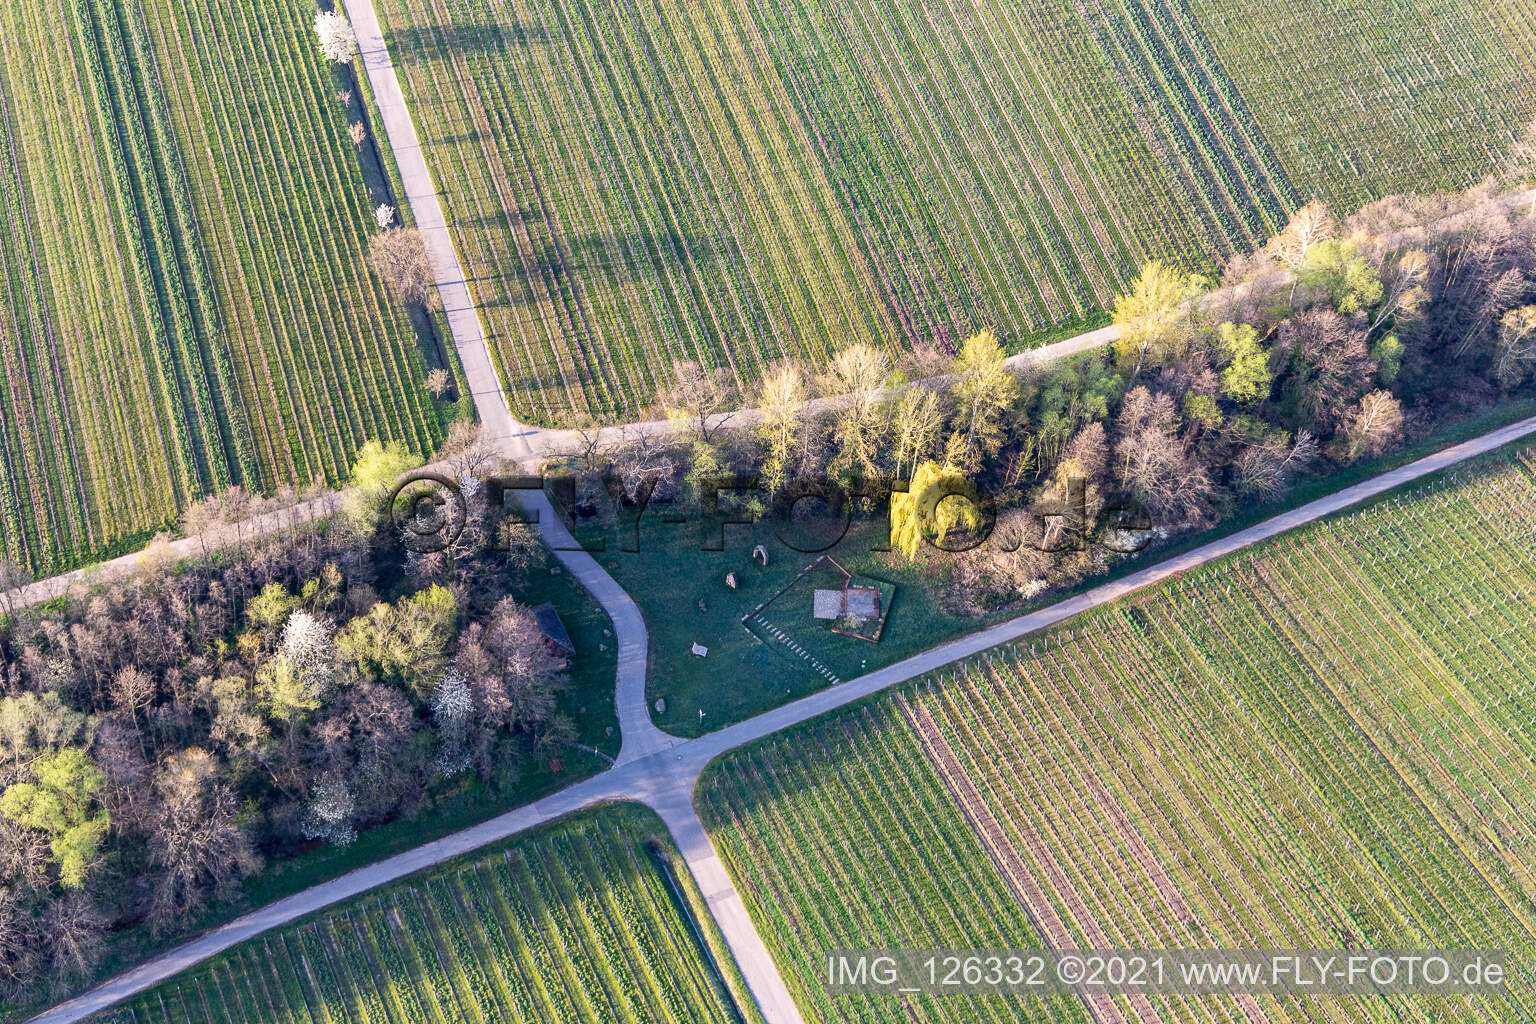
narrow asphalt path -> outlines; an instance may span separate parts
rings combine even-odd
[[[646,684],[648,653],[648,633],[642,614],[634,601],[589,552],[579,547],[542,491],[518,492],[525,511],[536,512],[545,542],[561,562],[599,602],[612,620],[618,644],[615,706],[620,725],[621,748],[615,763],[620,765],[674,746],[681,741],[657,728],[651,720],[646,704]]]
[[[247,541],[283,532],[335,513],[344,499],[343,492],[328,492],[289,507],[268,511],[235,523],[221,525],[200,534],[171,541],[164,550],[164,555],[176,561],[203,556],[210,552],[239,545]],[[148,551],[140,551],[40,580],[0,593],[0,611],[14,610],[69,594],[73,591],[129,575],[143,566]]]
[[[473,396],[481,423],[502,425],[485,429],[486,440],[495,442],[499,451],[526,471],[536,471],[543,458],[583,450],[584,442],[578,431],[530,427],[517,421],[509,410],[499,386],[475,384]],[[340,505],[346,492],[333,492],[286,509],[264,513],[244,521],[171,542],[167,553],[178,561],[289,529],[333,513]],[[132,553],[59,575],[49,577],[0,593],[0,611],[28,606],[131,574],[141,566],[142,553]],[[1009,366],[1020,371],[1107,345],[1120,334],[1112,325],[1009,357]],[[642,437],[662,438],[678,430],[674,422],[660,419],[604,428],[598,434],[599,446],[613,446]],[[478,317],[450,319],[450,327],[456,331],[455,323],[475,330],[481,342],[462,342],[455,332],[455,342],[461,353],[479,351],[484,358],[465,359],[466,373],[473,362],[480,377],[492,374],[480,331]],[[758,409],[747,409],[711,416],[709,426],[747,427],[761,419]],[[812,417],[841,403],[842,398],[819,398],[809,403],[804,415]]]
[[[698,776],[679,775],[663,759],[659,791],[647,794],[647,803],[656,811],[670,832],[765,1021],[769,1024],[803,1024],[803,1019],[773,959],[754,924],[733,881],[697,813],[691,798]]]
[[[769,1024],[798,1024],[802,1019],[692,807],[692,794],[705,765],[722,754],[1000,644],[1011,642],[1161,581],[1536,433],[1536,416],[1451,447],[1053,605],[1007,621],[699,738],[685,741],[662,734],[669,747],[632,755],[616,767],[532,804],[306,890],[244,916],[132,970],[33,1019],[38,1024],[70,1024],[172,976],[240,942],[325,907],[599,802],[633,800],[654,808],[663,817],[710,902],[712,912]]]
[[[1121,327],[1110,325],[1085,332],[1054,343],[1016,353],[1005,360],[1005,366],[1017,373],[1108,345],[1120,336]],[[602,428],[596,434],[598,446],[613,446],[642,437],[665,437],[677,431],[677,424],[669,420],[650,420]],[[542,456],[579,451],[585,446],[581,432],[567,429],[540,429],[530,443],[534,450]],[[761,420],[761,411],[753,407],[720,413],[707,418],[706,425],[711,429],[727,426],[737,428],[752,426]],[[815,417],[846,404],[847,396],[828,396],[807,401],[802,417]],[[887,389],[883,397],[892,398],[898,393],[896,389]]]

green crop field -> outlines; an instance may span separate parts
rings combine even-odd
[[[1200,570],[1026,642],[725,758],[701,784],[698,801],[718,847],[808,1020],[1089,1020],[1088,1007],[919,997],[826,997],[811,962],[821,951],[854,948],[1444,948],[1505,950],[1516,969],[1505,995],[1310,998],[1161,996],[1093,1005],[1094,1020],[1271,1021],[1529,1020],[1536,1007],[1530,964],[1536,952],[1536,690],[1535,587],[1536,465],[1529,454],[1497,456],[1446,480]]]
[[[1506,0],[1425,4],[1385,0],[1353,5],[1298,0],[1184,0],[1237,88],[1247,99],[1301,196],[1321,196],[1346,212],[1393,191],[1427,192],[1477,180],[1499,164],[1513,130],[1518,132],[1536,113],[1528,83],[1536,72],[1536,36],[1528,7]]]
[[[723,985],[682,907],[702,904],[686,875],[678,880],[669,842],[662,840],[664,868],[650,844],[666,830],[650,812],[628,805],[582,814],[506,844],[249,941],[97,1018],[100,1024],[219,1022],[318,1024],[497,1024],[501,1022],[737,1022],[758,1020],[751,1006],[741,1018],[732,991]],[[702,923],[712,949],[725,949],[707,916]],[[722,964],[731,988],[741,991],[733,963]]]
[[[540,421],[629,414],[648,403],[672,360],[690,358],[725,367],[742,383],[783,355],[820,359],[849,340],[945,346],[984,326],[1018,348],[1036,331],[1097,316],[1143,259],[1160,256],[1201,268],[1261,240],[1312,193],[1348,207],[1392,189],[1425,191],[1468,184],[1487,173],[1536,109],[1528,94],[1536,32],[1515,3],[1370,1],[1349,7],[1312,0],[1224,5],[1198,0],[1070,0],[855,4],[840,0],[499,1],[383,0],[380,11],[516,410]]]
[[[0,15],[0,289],[0,556],[37,569],[56,569],[173,520],[191,498],[235,482],[253,489],[342,479],[362,440],[398,439],[423,452],[442,438],[441,418],[424,389],[424,360],[408,318],[389,302],[364,262],[373,206],[336,77],[314,50],[311,7],[282,0],[53,0],[5,5]]]

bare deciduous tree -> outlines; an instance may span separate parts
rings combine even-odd
[[[1163,392],[1151,393],[1144,387],[1138,387],[1125,396],[1116,425],[1114,456],[1121,485],[1132,493],[1148,514],[1160,520],[1159,525],[1173,526],[1199,520],[1209,513],[1213,487],[1207,469],[1189,450],[1177,435],[1177,418],[1172,397]]]
[[[438,301],[432,269],[421,233],[415,228],[391,227],[373,236],[369,251],[369,264],[400,300],[433,309]]]
[[[674,361],[671,382],[659,392],[658,401],[668,417],[682,425],[686,434],[709,443],[727,424],[732,417],[719,415],[728,407],[734,395],[723,368],[705,366],[694,360]]]
[[[157,773],[154,786],[159,801],[148,847],[150,863],[158,872],[152,883],[149,912],[150,925],[159,933],[169,929],[181,918],[200,909],[211,894],[226,891],[233,882],[255,870],[258,862],[247,834],[237,821],[239,806],[232,792],[216,778],[216,765],[206,751],[193,746],[168,757]]]
[[[483,479],[491,475],[496,466],[499,456],[493,443],[485,438],[482,424],[459,420],[450,425],[447,437],[437,453],[437,459],[444,464],[453,478],[462,484],[469,479]]]
[[[1367,330],[1373,331],[1390,317],[1396,317],[1400,323],[1418,314],[1429,298],[1423,285],[1427,277],[1429,263],[1427,254],[1423,249],[1415,248],[1406,251],[1382,268],[1381,275],[1384,295]]]
[[[68,891],[48,905],[44,928],[55,974],[55,990],[63,991],[67,979],[87,978],[100,960],[106,923],[93,901],[82,891]]]
[[[1267,251],[1295,275],[1288,301],[1294,301],[1296,289],[1300,281],[1299,272],[1308,255],[1316,245],[1335,237],[1337,226],[1331,211],[1322,201],[1314,199],[1296,211],[1285,228],[1268,242]]]
[[[453,668],[473,697],[473,717],[478,726],[472,757],[482,775],[489,771],[488,757],[499,729],[517,729],[536,738],[555,715],[557,694],[564,684],[563,665],[547,646],[533,613],[510,597],[497,603],[486,626],[471,624],[462,635]]]
[[[1532,287],[1533,239],[1532,221],[1522,218],[1513,222],[1503,216],[1479,218],[1447,245],[1440,260],[1434,285],[1435,309],[1425,320],[1436,341],[1449,344],[1453,358],[1460,360],[1470,352],[1491,349],[1499,320],[1506,311],[1529,300]]]
[[[130,666],[121,669],[113,676],[109,686],[109,690],[113,706],[122,716],[139,725],[139,713],[154,701],[157,691],[157,684],[149,674],[136,667]]]
[[[1501,387],[1507,389],[1514,387],[1529,375],[1532,365],[1536,363],[1536,306],[1528,305],[1506,311],[1501,320],[1495,351],[1495,377]]]
[[[1268,248],[1272,256],[1294,270],[1299,269],[1314,246],[1335,236],[1337,226],[1331,211],[1322,201],[1314,199],[1296,211],[1285,228],[1268,242]]]
[[[623,498],[630,502],[638,502],[655,486],[659,491],[664,483],[672,480],[677,468],[675,460],[665,441],[639,430],[625,430],[625,439],[612,452],[613,469],[621,485]]]
[[[1283,438],[1269,438],[1248,447],[1237,457],[1234,468],[1234,482],[1239,495],[1269,500],[1279,497],[1289,486],[1296,473],[1306,468],[1317,457],[1320,448],[1310,431],[1300,430],[1291,444],[1283,443]]]
[[[1345,418],[1340,430],[1344,461],[1352,462],[1362,457],[1373,457],[1384,452],[1401,437],[1403,418],[1399,401],[1389,391],[1377,390],[1362,397]]]
[[[1296,423],[1322,435],[1329,432],[1367,384],[1374,369],[1366,342],[1366,332],[1330,310],[1322,309],[1296,314],[1281,324],[1273,351],[1271,365],[1283,371],[1282,395],[1294,412]]]
[[[14,610],[12,592],[32,582],[30,575],[17,563],[4,559],[0,559],[0,613],[8,614]]]
[[[894,408],[893,421],[892,455],[897,478],[914,474],[918,465],[935,457],[943,425],[943,414],[937,392],[920,386],[913,386],[905,392]]]

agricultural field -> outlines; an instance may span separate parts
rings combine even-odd
[[[275,0],[52,0],[6,5],[0,19],[0,406],[0,556],[37,570],[59,569],[164,526],[193,498],[236,482],[254,490],[342,479],[364,439],[399,439],[421,453],[442,439],[442,416],[424,389],[425,357],[408,317],[388,300],[364,261],[375,201],[348,128],[362,106],[342,103],[343,80],[314,51],[311,7]]]
[[[1464,187],[1489,172],[1536,109],[1525,94],[1536,33],[1517,6],[1375,0],[1348,8],[1312,0],[1226,6],[1201,0],[1051,0],[1027,4],[905,0],[872,6],[836,0],[640,0],[497,0],[382,0],[381,17],[478,297],[514,409],[537,422],[619,418],[646,407],[678,358],[722,366],[743,385],[781,356],[819,362],[849,340],[946,349],[983,326],[1017,349],[1042,330],[1095,321],[1143,260],[1156,256],[1204,270],[1266,238],[1312,194],[1350,208],[1387,191]],[[1320,58],[1336,37],[1345,45],[1338,60]]]
[[[690,919],[701,902],[657,818],[632,804],[585,813],[249,941],[95,1019],[100,1024],[209,1021],[401,1024],[420,1022],[602,1022],[663,1021],[735,1024],[759,1020],[749,1002],[743,1017],[736,1004],[739,976],[728,960],[716,974],[712,951],[725,949],[706,914],[701,924],[711,952],[707,954]]]
[[[1201,569],[1040,636],[728,756],[701,783],[697,799],[715,842],[808,1020],[842,1020],[1351,1021],[1530,1020],[1536,1005],[1529,965],[1536,950],[1536,728],[1536,637],[1530,597],[1536,589],[1536,459],[1504,452],[1442,480]],[[1503,949],[1516,969],[1501,997],[1092,996],[1071,1006],[929,997],[827,996],[805,960],[825,950],[856,948],[1039,948]]]

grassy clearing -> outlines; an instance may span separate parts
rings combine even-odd
[[[740,623],[818,556],[794,551],[776,539],[768,523],[726,529],[726,551],[704,551],[698,523],[666,524],[655,507],[643,517],[638,553],[621,551],[613,535],[596,555],[637,602],[646,618],[653,664],[667,666],[648,679],[648,700],[666,699],[666,712],[651,712],[657,725],[679,736],[694,736],[723,727],[832,684],[823,667],[839,680],[848,680],[1000,620],[1049,604],[1231,533],[1449,446],[1536,414],[1536,405],[1527,399],[1511,399],[1377,459],[1363,460],[1339,472],[1303,481],[1278,500],[1250,505],[1210,528],[1153,544],[1140,553],[1115,562],[1109,570],[981,617],[952,616],[938,607],[932,590],[936,566],[926,562],[914,564],[869,550],[879,539],[872,524],[856,521],[830,554],[849,571],[896,585],[885,630],[876,644],[836,634],[811,619],[808,601],[781,604],[771,616],[780,630],[804,651],[799,653],[754,622],[750,631]],[[763,568],[750,555],[759,542],[769,550],[769,565]],[[703,659],[688,654],[695,641],[710,648]],[[724,576],[735,572],[739,588],[728,588]]]
[[[681,736],[699,735],[887,663],[912,654],[974,627],[974,621],[948,616],[923,592],[921,574],[913,567],[889,564],[881,555],[867,551],[877,538],[870,523],[854,523],[844,540],[829,552],[849,571],[896,584],[882,637],[877,643],[835,633],[811,617],[809,589],[801,586],[768,609],[775,628],[794,643],[790,646],[756,622],[752,633],[740,621],[785,586],[818,556],[796,552],[776,539],[768,523],[726,529],[726,551],[702,550],[698,524],[670,525],[643,519],[638,552],[609,551],[596,553],[617,581],[634,597],[645,615],[653,665],[663,666],[648,677],[647,694],[657,726]],[[761,566],[751,555],[757,543],[768,549],[768,566]],[[710,650],[703,659],[688,653],[696,641]],[[735,573],[739,586],[734,590],[725,583],[727,573]],[[665,712],[653,711],[657,698],[666,700]]]
[[[424,391],[424,360],[408,318],[388,301],[363,260],[374,204],[338,93],[346,86],[314,52],[309,9],[273,0],[235,6],[216,0],[63,0],[55,5],[9,5],[0,17],[0,348],[6,379],[0,398],[0,555],[40,570],[57,570],[175,519],[189,499],[236,482],[252,489],[343,479],[357,448],[367,438],[399,439],[423,453],[443,438],[443,415]]]
[[[750,1006],[742,1016],[733,964],[725,963],[725,985],[709,968],[701,938],[714,956],[725,949],[709,918],[692,924],[691,879],[682,899],[667,878],[681,866],[660,820],[637,805],[619,805],[577,815],[254,939],[96,1019],[113,1024],[241,1020],[249,1023],[354,1021],[387,1024],[427,1022],[624,1022],[665,1020],[730,1024],[758,1019]]]
[[[811,949],[895,946],[1001,948],[1038,945],[1153,948],[1502,948],[1523,963],[1536,946],[1536,845],[1531,842],[1536,773],[1530,591],[1536,584],[1531,524],[1536,498],[1532,456],[1505,452],[1357,512],[1312,526],[1016,645],[725,758],[698,792],[707,823],[801,1005],[820,1020],[949,1020],[955,1001],[827,1000],[814,975],[798,969]],[[1257,1018],[1234,999],[1154,998],[1161,1020],[1526,1020],[1536,1002],[1529,972],[1521,971],[1503,998],[1256,999]],[[978,1002],[967,1020],[1011,1019],[1011,1010]],[[1058,1013],[1039,1006],[1041,1019],[1085,1019],[1082,1005]],[[1125,1020],[1140,1016],[1122,999]]]

